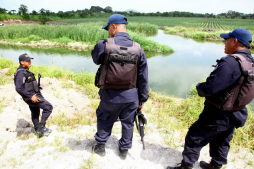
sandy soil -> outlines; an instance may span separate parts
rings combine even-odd
[[[143,150],[139,135],[135,130],[133,138],[133,147],[129,150],[127,158],[123,160],[119,157],[118,146],[118,140],[121,136],[121,126],[120,122],[116,122],[114,126],[113,132],[106,146],[106,156],[101,158],[98,154],[92,155],[91,145],[95,144],[94,137],[96,130],[96,124],[89,126],[85,125],[72,129],[67,127],[64,131],[59,130],[59,126],[50,126],[52,133],[47,137],[37,138],[33,133],[29,134],[29,139],[22,139],[22,137],[17,137],[16,126],[19,119],[23,119],[29,122],[31,127],[30,111],[28,107],[16,92],[13,83],[4,86],[0,86],[0,100],[3,100],[4,107],[0,113],[0,168],[12,168],[29,169],[33,168],[40,169],[81,169],[83,164],[90,164],[92,168],[96,168],[111,169],[161,169],[165,168],[169,165],[174,165],[178,163],[182,160],[181,152],[183,151],[184,142],[176,142],[174,146],[170,146],[166,145],[162,136],[149,119],[147,115],[148,121],[147,129],[145,135],[145,143],[147,149]],[[69,116],[78,111],[91,111],[89,105],[91,101],[87,96],[76,90],[63,88],[62,82],[55,78],[50,78],[44,77],[41,81],[43,88],[42,92],[44,96],[54,107],[52,117],[59,113],[63,113]],[[229,164],[225,167],[228,169],[250,169],[254,167],[250,165],[250,160],[254,159],[253,155],[246,150],[242,149],[237,153],[230,152],[229,157]],[[201,152],[200,160],[210,161],[208,145]],[[174,131],[174,138],[167,138],[176,140],[180,137],[178,131]],[[3,76],[7,69],[0,69],[0,76]],[[198,162],[194,166],[195,169],[200,169]],[[67,83],[75,84],[74,82],[68,81]]]

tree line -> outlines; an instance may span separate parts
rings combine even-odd
[[[160,11],[153,13],[142,13],[134,11],[114,11],[113,12],[112,7],[108,6],[104,8],[103,8],[99,6],[91,6],[90,9],[84,8],[86,9],[81,10],[64,11],[53,12],[49,10],[43,8],[38,11],[32,10],[30,13],[27,6],[23,4],[21,4],[18,10],[19,11],[13,10],[9,10],[9,11],[3,8],[0,8],[0,13],[5,14],[7,13],[11,15],[20,15],[25,19],[29,20],[29,15],[39,15],[39,18],[42,19],[48,20],[48,17],[53,16],[53,17],[68,18],[80,17],[83,18],[88,17],[92,17],[97,13],[108,13],[112,14],[114,13],[118,13],[122,14],[126,16],[150,16],[171,17],[193,17],[214,18],[227,18],[236,19],[234,18],[241,19],[254,19],[254,13],[246,14],[230,10],[224,13],[221,13],[216,15],[212,13],[204,13],[206,14],[187,12],[178,11],[166,12],[158,12]]]

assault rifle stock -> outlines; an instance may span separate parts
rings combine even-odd
[[[41,88],[40,83],[41,74],[39,72],[38,77],[38,89],[41,90],[42,90],[42,86]]]
[[[140,109],[137,109],[136,113],[135,122],[137,129],[141,137],[141,139],[143,146],[143,150],[145,150],[144,137],[144,124],[147,124],[147,120],[142,113]]]

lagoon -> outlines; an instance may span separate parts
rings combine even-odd
[[[216,64],[216,60],[224,56],[224,45],[222,42],[196,41],[192,39],[188,39],[174,35],[167,35],[160,29],[157,34],[148,38],[163,44],[167,44],[173,48],[175,52],[174,53],[164,54],[147,52],[146,51],[149,69],[149,87],[154,91],[181,98],[185,98],[188,94],[190,87],[203,80],[208,76],[213,69],[212,65]],[[75,72],[84,71],[95,74],[98,68],[98,66],[93,63],[91,56],[91,51],[80,51],[71,49],[57,48],[37,48],[20,46],[0,45],[0,56],[10,59],[18,63],[18,56],[23,53],[26,53],[35,59],[31,63],[37,65],[53,65],[69,69]]]

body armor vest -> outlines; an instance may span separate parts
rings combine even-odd
[[[239,54],[231,54],[233,55],[228,55],[234,57],[239,64],[240,64],[241,72],[242,73],[240,79],[234,84],[224,91],[220,92],[214,96],[212,96],[206,97],[206,101],[214,105],[223,111],[237,111],[242,110],[245,106],[251,102],[254,97],[254,67],[253,62],[251,62],[247,61],[245,57]]]
[[[109,38],[105,40],[105,53],[104,57],[103,62],[100,66],[96,74],[95,81],[95,86],[102,89],[129,89],[134,88],[136,87],[137,79],[137,71],[140,58],[141,46],[137,43],[135,41],[131,47],[126,47],[115,44],[114,39],[115,38]]]
[[[27,74],[26,78],[24,82],[24,86],[26,91],[30,92],[33,91],[38,92],[39,90],[38,84],[35,77],[33,73],[26,69],[19,69],[15,72],[14,77],[14,85],[16,82],[16,76],[17,72],[22,71],[24,71],[24,74]]]

